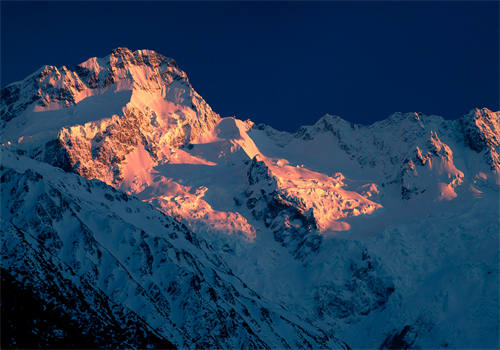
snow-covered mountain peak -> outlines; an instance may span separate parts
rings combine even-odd
[[[75,67],[75,71],[80,75],[86,78],[89,86],[94,88],[99,85],[99,78],[104,78],[104,84],[110,84],[114,79],[125,78],[116,75],[121,70],[130,74],[130,78],[134,80],[133,72],[135,68],[147,68],[153,70],[163,67],[170,66],[178,68],[175,62],[171,59],[150,50],[138,50],[134,52],[126,48],[119,48],[112,50],[111,54],[102,58],[93,57],[80,64]]]
[[[333,124],[348,125],[352,124],[341,117],[337,115],[334,115],[326,114],[320,118],[314,125],[322,125]]]
[[[74,71],[69,70],[66,66],[58,67],[45,65],[24,80],[13,83],[2,89],[2,103],[0,107],[3,122],[8,121],[25,112],[35,112],[55,110],[75,105],[87,98],[104,94],[110,89],[115,92],[126,90],[136,91],[137,102],[148,106],[152,97],[156,95],[171,102],[185,106],[189,108],[194,107],[213,115],[211,110],[202,99],[192,88],[185,73],[177,65],[175,61],[151,50],[138,50],[133,52],[126,48],[117,48],[108,56],[101,58],[93,57],[76,66]]]
[[[294,136],[301,138],[305,140],[310,140],[314,138],[317,134],[321,134],[326,132],[330,132],[336,134],[345,132],[346,130],[358,128],[360,126],[349,122],[338,116],[327,114],[320,118],[317,122],[312,125],[304,126],[300,127]]]
[[[161,89],[163,85],[172,83],[174,80],[181,81],[187,86],[189,86],[189,82],[186,74],[179,68],[174,60],[166,57],[151,50],[138,50],[133,52],[126,48],[118,48],[113,50],[111,54],[103,58],[98,58],[94,57],[76,66],[75,71],[79,74],[89,87],[93,88],[104,87],[114,84],[118,84],[119,89],[128,88],[130,83],[134,89],[152,90]]]
[[[171,58],[166,57],[163,55],[153,50],[145,49],[133,51],[125,47],[119,47],[112,50],[111,54],[102,59],[107,62],[110,66],[115,67],[122,67],[130,64],[133,65],[147,65],[153,68],[159,67],[164,64],[168,64],[177,68],[175,61]],[[85,62],[79,65],[81,66],[85,66]]]
[[[133,52],[125,48],[118,48],[104,58],[92,58],[77,66],[74,72],[62,67],[46,66],[22,81],[10,85],[3,89],[0,109],[2,117],[1,133],[2,142],[37,159],[45,160],[88,177],[100,179],[109,183],[120,183],[123,175],[120,165],[134,151],[157,158],[168,152],[169,148],[186,144],[212,128],[220,118],[191,86],[185,73],[179,69],[175,61],[150,50],[140,50]]]
[[[103,295],[133,317],[144,316],[151,326],[180,347],[339,347],[343,345],[316,328],[346,337],[355,347],[434,347],[438,344],[492,345],[495,340],[489,335],[499,324],[490,313],[483,313],[485,300],[497,309],[498,258],[498,217],[500,113],[478,108],[456,121],[417,113],[398,113],[370,125],[355,124],[334,115],[327,115],[292,134],[232,117],[222,118],[195,92],[186,75],[173,60],[150,50],[117,49],[103,58],[92,57],[74,68],[45,66],[27,78],[2,89],[0,133],[2,140],[2,195],[9,259],[3,264],[19,275],[31,269],[44,278],[54,276],[39,266],[42,258],[58,269],[61,261],[75,267],[74,273],[65,272],[57,279],[59,286],[70,280],[65,292],[91,290],[80,285],[81,271],[90,285],[96,281]],[[459,292],[457,283],[483,292],[464,309],[457,300],[476,293]],[[464,324],[456,324],[454,314],[462,314],[480,328],[475,338]],[[99,254],[83,248],[95,241],[106,260],[101,264]]]

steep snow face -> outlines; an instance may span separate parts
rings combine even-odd
[[[90,181],[30,159],[3,152],[1,176],[2,206],[2,267],[16,280],[31,287],[44,299],[57,297],[69,300],[77,298],[77,306],[59,305],[74,319],[84,326],[90,316],[100,314],[105,327],[127,328],[140,326],[145,334],[156,334],[180,347],[246,348],[250,347],[293,348],[306,348],[343,347],[343,344],[282,308],[265,300],[234,275],[209,244],[178,222],[162,214],[146,204],[97,181]],[[124,338],[122,345],[136,346],[133,332],[129,332],[130,338]],[[109,314],[102,314],[101,310],[109,310]],[[86,304],[89,309],[79,307]]]
[[[2,116],[2,143],[15,143],[17,148],[27,152],[30,156],[76,172],[89,178],[97,178],[109,183],[119,184],[122,179],[121,165],[134,150],[143,147],[154,157],[161,157],[161,149],[183,145],[214,126],[219,117],[192,88],[185,73],[170,59],[149,50],[140,50],[133,52],[125,48],[118,48],[105,58],[92,58],[77,66],[73,72],[64,67],[60,68],[46,66],[22,81],[10,85],[2,90],[2,104],[0,108]]]

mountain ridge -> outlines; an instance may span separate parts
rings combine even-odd
[[[405,341],[407,346],[434,347],[437,343],[457,347],[477,346],[494,347],[498,323],[491,311],[498,303],[496,257],[495,247],[500,177],[500,113],[478,108],[455,120],[415,113],[398,113],[370,125],[353,124],[337,116],[325,115],[314,124],[301,127],[294,133],[282,132],[265,125],[218,115],[193,89],[185,73],[173,61],[153,51],[120,48],[103,58],[90,58],[72,72],[65,68],[46,68],[2,90],[0,133],[4,158],[14,167],[29,158],[34,169],[45,163],[71,173],[72,178],[104,184],[148,204],[152,216],[166,215],[204,242],[198,253],[214,255],[247,286],[275,306],[301,315],[309,337],[297,328],[286,335],[261,329],[267,340],[252,342],[256,346],[275,345],[290,337],[306,348],[312,342],[326,347],[355,346],[386,347]],[[196,343],[192,334],[198,332],[188,326],[180,339],[173,326],[167,339],[180,347],[235,345],[238,341],[233,327],[224,345],[203,334],[208,343]],[[463,274],[466,289],[476,283],[482,295],[475,294],[467,308],[451,302],[464,296],[454,286]],[[203,271],[194,272],[196,282],[185,282],[187,298],[197,305],[199,284],[210,293]],[[111,216],[101,222],[106,231],[116,214],[115,204],[109,204],[101,210]],[[451,313],[463,313],[467,322],[454,325]],[[224,318],[210,316],[211,326],[224,328]],[[184,312],[195,315],[208,311],[198,305]],[[137,267],[148,272],[151,265],[144,259]],[[473,320],[483,328],[470,331],[466,328]],[[139,283],[145,291],[155,293],[156,287]],[[1,186],[9,194],[12,177]],[[37,212],[43,223],[51,213]],[[7,239],[15,240],[14,231],[8,230]],[[61,239],[62,248],[71,244],[69,239]],[[434,283],[441,285],[437,291],[427,289]],[[97,224],[93,235],[104,235]],[[226,287],[212,288],[217,295]],[[135,237],[135,233],[124,230],[123,234]],[[484,256],[471,247],[482,248]],[[250,317],[242,310],[238,317]],[[181,268],[174,264],[172,272]]]

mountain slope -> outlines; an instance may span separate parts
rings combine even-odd
[[[105,58],[92,58],[77,66],[73,72],[64,67],[45,66],[24,80],[10,85],[3,89],[0,110],[2,117],[2,142],[19,142],[30,156],[78,173],[89,178],[101,178],[111,183],[119,182],[121,178],[120,164],[135,150],[145,147],[152,157],[162,157],[156,151],[158,147],[182,145],[214,125],[219,117],[192,88],[185,73],[179,69],[173,60],[148,50],[131,51],[125,48],[118,48]]]
[[[169,325],[163,334],[146,318],[159,335],[179,346],[278,346],[284,339],[290,347],[340,346],[335,336],[353,346],[374,348],[409,347],[497,348],[499,288],[498,255],[500,165],[499,161],[500,113],[479,108],[454,121],[415,113],[398,113],[366,127],[328,115],[292,134],[231,117],[221,119],[192,88],[186,76],[172,60],[149,50],[132,51],[122,48],[103,58],[91,58],[74,69],[47,67],[2,90],[1,114],[2,148],[105,183],[124,193],[138,197],[149,214],[145,217],[122,213],[116,200],[101,207],[99,223],[89,214],[92,235],[101,237],[105,231],[134,238],[137,242],[124,244],[115,259],[137,258],[137,266],[123,266],[142,277],[139,283],[147,293],[155,293],[163,282],[148,279],[151,264],[141,252],[142,230],[155,237],[143,224],[159,218],[173,217],[180,230],[202,242],[190,250],[195,266],[183,260],[160,260],[158,267],[191,277],[178,277],[182,296],[188,295],[190,305],[176,310],[190,319],[165,321],[155,310],[156,301],[137,314],[148,315]],[[258,301],[257,294],[267,301],[265,308],[288,319],[301,315],[303,327],[268,324],[241,299]],[[235,317],[251,326],[227,326],[227,298],[236,300]],[[50,243],[56,247],[73,239],[67,226],[56,226],[56,233],[65,237]],[[86,194],[88,212],[96,213],[89,203],[103,203],[102,194]],[[211,287],[218,296],[207,311],[201,304],[212,297]],[[166,256],[181,249],[169,240]],[[221,344],[211,337],[218,331],[226,335]],[[78,191],[73,193],[71,203],[84,195]],[[17,237],[17,231],[10,227],[8,237]],[[264,321],[265,325],[257,331],[253,326]],[[150,238],[144,240],[150,248],[155,246]],[[73,265],[84,258],[75,255]],[[221,284],[206,282],[221,278]],[[217,268],[217,279],[209,269]],[[94,258],[97,270],[103,265]],[[220,299],[218,289],[233,291],[225,291]],[[243,282],[234,282],[233,273]],[[28,163],[36,169],[41,163]]]
[[[80,325],[95,326],[99,322],[109,329],[115,328],[126,334],[118,336],[116,346],[139,346],[158,337],[158,344],[169,344],[167,340],[180,347],[284,347],[289,348],[341,346],[320,331],[279,307],[268,303],[236,277],[207,243],[176,221],[163,215],[145,203],[118,192],[98,181],[89,181],[73,174],[66,174],[49,166],[4,152],[2,158],[1,188],[2,192],[2,266],[14,280],[36,291],[38,298],[50,300],[55,298],[63,312]],[[115,340],[105,338],[96,343],[108,346]]]

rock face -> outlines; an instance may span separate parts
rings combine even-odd
[[[499,158],[500,130],[500,112],[493,112],[484,108],[482,109],[475,109],[461,119],[460,122],[462,126],[465,139],[470,148],[477,152],[482,154],[490,166],[490,168],[497,176],[497,184],[500,184],[500,162]]]
[[[382,206],[354,192],[347,191],[342,189],[344,185],[341,175],[333,178],[309,171],[302,168],[295,168],[279,162],[268,165],[256,155],[251,161],[247,173],[249,185],[245,193],[247,197],[246,203],[255,218],[263,223],[272,230],[275,240],[286,247],[290,247],[294,256],[298,258],[303,258],[311,252],[316,252],[320,248],[322,237],[317,233],[328,230],[346,230],[350,226],[341,219],[369,214]]]
[[[47,302],[48,309],[35,310],[38,318],[50,318],[40,324],[27,346],[70,346],[77,329],[97,342],[85,346],[211,348],[340,348],[346,343],[355,348],[466,347],[498,348],[499,273],[498,268],[498,195],[500,180],[500,112],[477,108],[456,121],[415,113],[398,113],[368,126],[351,123],[329,114],[291,134],[231,117],[220,118],[194,90],[185,74],[172,59],[149,50],[117,49],[107,57],[90,59],[73,68],[45,66],[27,78],[1,89],[0,134],[2,141],[2,264],[8,296],[19,293],[28,304]],[[20,339],[14,324],[5,322],[10,344]]]
[[[105,58],[92,58],[75,67],[75,72],[63,67],[45,66],[24,80],[10,85],[2,90],[2,104],[0,108],[3,122],[4,139],[17,142],[22,137],[22,149],[32,157],[75,172],[88,178],[96,178],[111,184],[118,184],[122,181],[121,165],[134,150],[143,149],[154,158],[161,157],[162,148],[180,147],[213,127],[220,118],[192,88],[186,75],[173,60],[149,50],[140,50],[133,52],[125,48],[118,48]],[[47,130],[45,126],[30,129],[29,123],[44,123],[43,118],[47,119],[51,128]]]
[[[79,101],[81,93],[87,88],[76,73],[70,71],[64,66],[59,69],[53,66],[44,66],[24,80],[10,85],[2,90],[1,95],[2,102],[0,109],[2,116],[2,121],[7,122],[21,114],[35,104],[35,108],[42,108],[54,104],[62,106],[70,106],[75,104]]]
[[[300,257],[309,252],[313,252],[318,250],[321,242],[321,237],[312,232],[317,230],[318,226],[311,209],[307,209],[306,205],[299,197],[291,196],[285,191],[280,190],[277,179],[270,171],[264,162],[258,160],[255,156],[251,162],[248,171],[249,188],[246,193],[248,197],[246,204],[254,216],[258,220],[262,220],[266,226],[270,228],[273,232],[275,240],[287,247],[291,246],[294,256]]]

